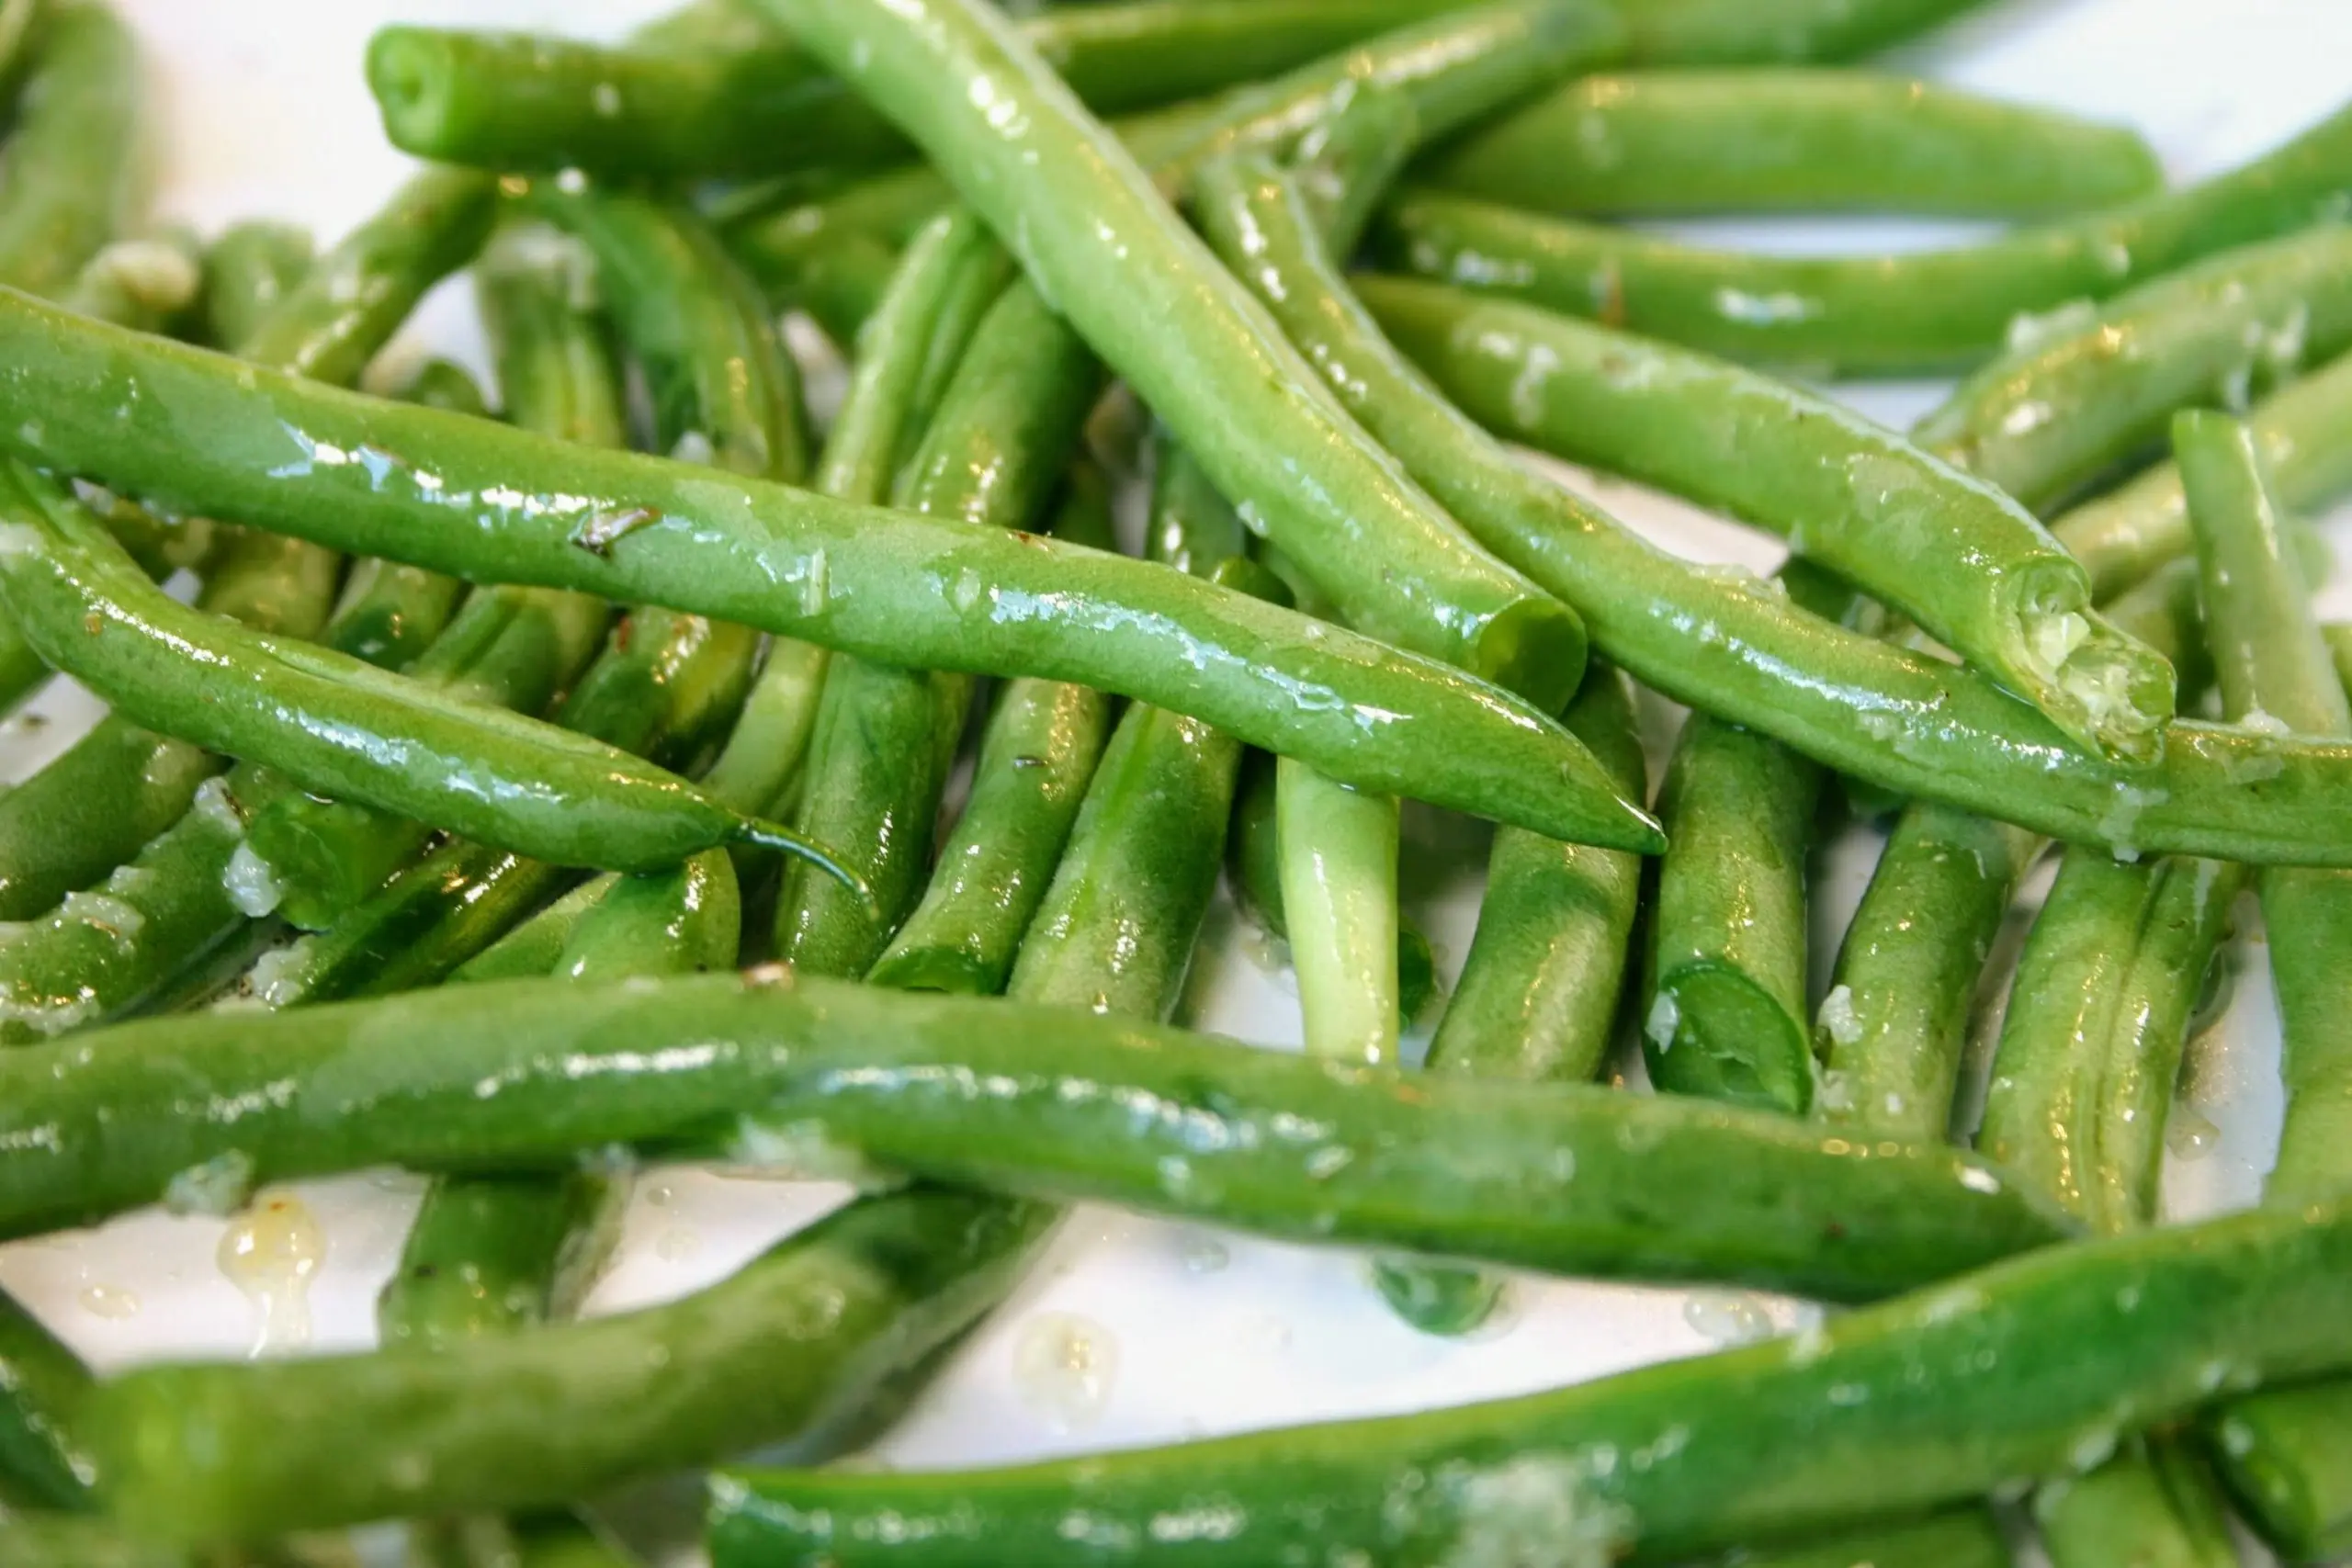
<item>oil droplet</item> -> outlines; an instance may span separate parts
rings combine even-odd
[[[669,1182],[658,1181],[648,1185],[645,1190],[645,1199],[649,1205],[658,1208],[665,1208],[671,1205],[675,1197],[675,1190]]]
[[[695,1257],[701,1249],[701,1239],[697,1232],[684,1226],[672,1226],[662,1233],[655,1242],[655,1252],[661,1259],[670,1262],[681,1262]]]
[[[1090,1319],[1066,1313],[1039,1313],[1025,1323],[1013,1347],[1013,1379],[1022,1401],[1045,1416],[1056,1431],[1068,1432],[1089,1427],[1098,1420],[1106,1405],[1117,1371],[1118,1352],[1115,1339],[1105,1326]]]
[[[1683,1316],[1690,1328],[1710,1341],[1721,1345],[1737,1345],[1752,1343],[1770,1337],[1774,1331],[1770,1316],[1752,1297],[1730,1292],[1700,1292],[1692,1293],[1684,1303]]]
[[[123,1320],[137,1316],[142,1308],[140,1298],[130,1291],[103,1284],[93,1284],[81,1291],[78,1300],[83,1309],[94,1316],[109,1320]]]
[[[2186,1102],[2174,1106],[2167,1122],[2165,1142],[2167,1149],[2176,1158],[2185,1162],[2199,1161],[2212,1154],[2220,1140],[2220,1130],[2211,1121]]]
[[[307,1204],[291,1191],[273,1190],[257,1195],[254,1204],[229,1224],[216,1253],[220,1271],[258,1307],[259,1318],[252,1356],[256,1357],[302,1347],[311,1337],[308,1288],[328,1251],[325,1235]]]

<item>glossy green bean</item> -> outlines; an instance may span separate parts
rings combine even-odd
[[[2299,375],[2307,355],[2332,356],[2352,344],[2352,233],[2334,226],[2221,254],[2112,299],[2080,321],[2072,319],[1984,365],[1915,427],[1920,445],[2040,510],[2064,499],[2089,480],[2162,437],[2175,411],[2213,399],[2244,410],[2251,389]]]
[[[757,843],[822,858],[824,852],[786,829],[730,811],[674,775],[607,745],[438,694],[334,651],[251,634],[178,605],[147,583],[102,529],[46,479],[17,464],[7,510],[13,528],[0,555],[0,589],[37,648],[134,718],[178,731],[180,738],[280,768],[307,789],[349,798],[552,860],[626,870],[656,868],[718,842]],[[243,674],[237,682],[206,681],[207,703],[184,701],[189,661]]]
[[[820,69],[752,5],[727,6],[728,27],[608,47],[541,36],[402,27],[379,29],[368,47],[368,76],[393,144],[417,155],[497,170],[579,168],[609,175],[676,180],[759,175],[815,164],[873,165],[906,156],[908,145],[888,122]],[[1106,114],[1142,108],[1264,76],[1428,14],[1432,0],[1146,0],[1047,13],[1021,23],[1024,35],[1084,102]]]
[[[431,1188],[409,1232],[399,1263],[378,1298],[377,1321],[384,1345],[441,1350],[570,1317],[594,1280],[617,1229],[619,1207],[611,1201],[615,1184],[601,1173],[582,1172],[566,1176],[473,1176],[438,1179]]]
[[[1580,606],[1603,654],[1672,698],[1743,721],[1830,768],[1903,795],[1940,801],[2070,841],[2262,863],[2340,863],[2347,859],[2341,831],[2321,826],[2352,753],[2340,740],[2254,736],[2238,728],[2177,720],[2165,730],[2165,759],[2154,767],[2119,767],[2086,755],[2036,713],[1967,670],[1798,612],[1748,581],[1693,568],[1649,547],[1548,482],[1527,473],[1398,360],[1378,334],[1385,327],[1447,391],[1469,395],[1480,382],[1525,373],[1527,345],[1547,329],[1545,313],[1416,282],[1360,276],[1354,288],[1377,322],[1345,312],[1333,318],[1356,407],[1491,543]]]
[[[201,255],[193,232],[178,228],[167,228],[154,233],[116,240],[100,248],[77,273],[60,300],[69,309],[141,331],[160,331],[179,321],[198,300],[202,284]]]
[[[316,245],[309,230],[299,225],[269,220],[250,220],[229,226],[206,250],[203,264],[203,291],[197,315],[197,340],[232,353],[241,348],[266,315],[297,286],[314,262]]]
[[[967,801],[941,851],[922,897],[865,977],[871,984],[989,996],[1004,989],[1022,942],[1062,855],[1112,728],[1111,699],[1091,688],[1050,682],[1015,681],[1000,693],[983,734]],[[1105,548],[1114,548],[1107,503],[1098,477],[1092,486],[1065,498],[1052,531],[1057,536]]]
[[[2177,466],[2166,460],[2106,495],[2075,507],[2052,524],[2052,532],[2083,565],[2100,601],[2106,600],[2168,563],[2193,555],[2187,509]],[[2352,490],[2352,443],[2340,438],[2352,418],[2352,355],[2346,355],[2256,402],[2248,416],[2281,503],[2296,511],[2314,509]]]
[[[1649,63],[1750,64],[1845,60],[1863,55],[1904,39],[1975,7],[1979,0],[1645,0],[1627,7],[1633,58]]]
[[[1561,214],[1871,210],[2015,217],[2076,213],[2149,196],[2164,186],[2154,152],[2136,131],[1902,76],[1859,70],[1785,68],[1660,70],[1585,77],[1448,145],[1419,171],[1428,184],[1510,206]]]
[[[1351,625],[1498,681],[1555,711],[1573,691],[1583,641],[1572,613],[1476,546],[1343,411],[1264,312],[1171,211],[1129,152],[1074,104],[1036,55],[995,13],[965,0],[928,6],[921,22],[867,0],[763,0],[827,63],[872,62],[854,77],[860,90],[900,123],[1003,238],[1044,297],[1172,429],[1226,492],[1334,596]],[[1583,11],[1505,3],[1484,12],[1517,22],[1506,49],[1499,28],[1489,68],[1524,87],[1566,65],[1583,44]],[[1001,126],[1024,121],[1021,138],[1004,136]]]
[[[586,915],[600,901],[608,884],[603,877],[580,884],[536,912],[451,970],[448,978],[455,983],[537,977],[550,975]]]
[[[753,974],[612,985],[517,981],[277,1013],[231,1012],[127,1025],[0,1057],[0,1234],[21,1235],[150,1202],[176,1173],[237,1149],[262,1182],[392,1162],[420,1168],[548,1169],[610,1145],[732,1150],[736,1157],[816,1137],[924,1177],[1058,1201],[1090,1197],[1289,1236],[1623,1278],[1733,1280],[1849,1301],[1901,1290],[2067,1234],[2052,1211],[1958,1150],[1828,1136],[1798,1122],[1669,1097],[1633,1098],[1599,1089],[1489,1084],[1308,1061],[1069,1010]],[[226,1121],[183,1108],[229,1104],[266,1083],[268,1108]]]
[[[2174,682],[2162,661],[2092,616],[2089,583],[2083,570],[2016,501],[1825,398],[1720,361],[1549,313],[1524,322],[1516,339],[1489,327],[1471,351],[1488,363],[1515,360],[1519,374],[1455,378],[1447,388],[1468,413],[1514,439],[1651,482],[1788,536],[1793,549],[1902,611],[2084,743],[2132,761],[2151,761],[2175,705]],[[1261,196],[1261,232],[1274,229],[1272,200]]]
[[[1643,1043],[1652,1081],[1668,1091],[1800,1113],[1811,1107],[1815,1088],[1810,1036],[1806,1027],[1805,863],[1821,779],[1820,768],[1767,738],[1735,725],[1697,714],[1686,728],[1662,784],[1657,808],[1669,838],[1659,866],[1645,987]]]
[[[2204,183],[2079,219],[2025,230],[1976,246],[1896,255],[1773,256],[1701,249],[1666,239],[1526,214],[1442,193],[1409,190],[1390,204],[1374,243],[1385,263],[1749,362],[1772,364],[1822,376],[1933,372],[1970,365],[2000,349],[2016,318],[2113,296],[2216,253],[2333,220],[2352,190],[2352,109],[2346,109],[2261,158]]]
[[[1292,760],[1277,759],[1276,817],[1284,919],[1299,988],[1306,1047],[1310,1056],[1378,1066],[1395,1061],[1401,1027],[1397,964],[1398,928],[1396,878],[1400,816],[1396,797],[1357,793]]]
[[[1069,547],[860,507],[632,455],[593,453],[503,427],[327,389],[62,315],[19,296],[0,296],[0,402],[43,417],[0,416],[0,443],[199,513],[233,515],[352,548],[477,576],[537,582],[686,608],[872,657],[976,672],[1039,675],[1178,705],[1244,739],[1303,758],[1344,781],[1530,827],[1559,838],[1644,850],[1657,841],[1648,818],[1602,788],[1596,764],[1557,728],[1495,688],[1331,628],[1311,642],[1295,615],[1155,568]],[[603,554],[573,542],[582,528]]]
[[[2244,1561],[2229,1529],[2226,1508],[2204,1463],[2174,1438],[2157,1438],[2132,1443],[2121,1456],[2086,1475],[2048,1484],[2037,1491],[2031,1506],[2035,1524],[2053,1568],[2099,1568],[2120,1562],[2171,1568],[2236,1568]]]
[[[776,902],[774,947],[779,958],[819,974],[854,976],[867,974],[922,897],[931,865],[933,835],[956,743],[965,728],[973,687],[969,677],[852,657],[832,660],[820,705],[796,829],[840,846],[873,898],[842,897],[830,881],[787,865]],[[978,529],[1025,529],[1035,521],[1077,442],[1100,382],[1091,353],[1026,284],[1014,284],[990,309],[964,354],[936,415],[898,483],[895,499],[907,510]]]
[[[2013,1477],[2087,1469],[2113,1449],[2119,1422],[2159,1421],[2191,1411],[2230,1382],[2286,1382],[2346,1363],[2336,1308],[2352,1277],[2352,1200],[2337,1199],[2044,1251],[1774,1343],[1658,1365],[1555,1391],[1450,1410],[1298,1427],[969,1475],[722,1471],[711,1539],[716,1568],[739,1568],[806,1551],[841,1565],[1179,1562],[1183,1552],[1148,1532],[1151,1519],[1218,1519],[1218,1551],[1243,1560],[1279,1562],[1284,1550],[1358,1550],[1376,1562],[1468,1562],[1581,1550],[1588,1560],[1668,1563],[1747,1540],[1784,1538],[1977,1497]],[[1095,1527],[1081,1540],[1057,1531],[1075,1509]]]
[[[1830,987],[1818,1010],[1813,1041],[1822,1067],[1818,1108],[1825,1120],[1927,1139],[1945,1135],[1951,1122],[1972,1012],[1993,946],[2023,873],[2041,850],[2038,835],[1931,802],[1905,807],[1890,836],[1839,947]]]
[[[441,1348],[384,1350],[371,1355],[143,1369],[102,1386],[88,1412],[108,1509],[143,1533],[170,1541],[243,1540],[281,1529],[404,1515],[556,1504],[616,1483],[787,1439],[817,1449],[888,1379],[956,1337],[992,1305],[1048,1229],[1044,1207],[944,1191],[919,1191],[859,1201],[783,1242],[720,1284],[661,1307]]]
[[[106,4],[57,0],[36,30],[28,85],[0,154],[0,283],[44,294],[62,290],[125,221],[138,192],[140,94],[138,51],[130,29]]]
[[[91,1490],[95,1467],[80,1438],[81,1416],[94,1378],[79,1358],[11,1296],[0,1292],[0,1497],[12,1512],[86,1511],[93,1507]]]

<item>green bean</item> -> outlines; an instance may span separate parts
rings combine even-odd
[[[159,331],[181,319],[198,298],[202,278],[200,252],[193,233],[184,229],[170,228],[147,235],[116,240],[98,250],[79,271],[60,301],[69,309],[141,331]]]
[[[2136,131],[1894,75],[1854,69],[1662,70],[1586,77],[1451,144],[1420,171],[1431,185],[1505,205],[1559,214],[1866,210],[2014,217],[2075,213],[2153,195],[2165,182],[2154,152]]]
[[[1640,862],[1621,852],[1566,845],[1508,828],[1496,835],[1477,928],[1459,981],[1429,1050],[1430,1070],[1538,1082],[1587,1082],[1598,1074],[1606,1054],[1623,985],[1640,887]],[[1645,763],[1630,688],[1622,674],[1604,669],[1593,671],[1567,716],[1568,725],[1609,767],[1622,792],[1635,799],[1647,795]]]
[[[454,699],[333,651],[251,634],[178,605],[149,584],[100,527],[43,477],[17,463],[6,508],[13,527],[0,554],[0,589],[38,649],[104,694],[132,719],[168,727],[182,738],[280,769],[306,788],[355,800],[559,862],[650,870],[719,842],[760,843],[798,854],[825,854],[786,829],[732,812],[671,773],[570,732]],[[205,702],[187,701],[191,664],[242,673],[239,681],[202,680]]]
[[[1774,1343],[1658,1365],[1551,1392],[1449,1410],[1277,1430],[969,1475],[723,1471],[716,1480],[711,1548],[716,1568],[817,1555],[837,1564],[1063,1563],[1179,1560],[1183,1550],[1148,1533],[1151,1520],[1217,1520],[1217,1551],[1245,1562],[1354,1550],[1379,1562],[1525,1561],[1673,1562],[1747,1540],[1782,1539],[1976,1497],[2016,1477],[2088,1469],[2113,1449],[2119,1427],[2185,1415],[2225,1385],[2289,1381],[2346,1364],[2338,1308],[2352,1276],[2352,1201],[2341,1198],[2048,1250]],[[1082,1538],[1057,1530],[1075,1512],[1092,1526]]]
[[[1047,1230],[1043,1207],[944,1191],[919,1191],[856,1202],[780,1244],[713,1289],[639,1312],[447,1346],[267,1362],[145,1368],[100,1387],[87,1412],[108,1509],[138,1530],[169,1541],[238,1540],[280,1529],[423,1513],[552,1505],[631,1477],[671,1470],[785,1438],[820,1446],[882,1382],[956,1337],[998,1299]]]
[[[1343,411],[1266,314],[1169,209],[1132,155],[1059,89],[1049,70],[1000,17],[966,0],[932,7],[922,27],[880,5],[766,0],[817,55],[839,68],[858,58],[857,87],[899,122],[1000,233],[1046,299],[1174,431],[1224,491],[1339,600],[1349,624],[1525,692],[1543,707],[1562,706],[1580,673],[1582,637],[1571,613],[1475,545]],[[1511,48],[1494,50],[1491,69],[1523,85],[1541,81],[1544,65],[1564,66],[1583,42],[1583,12],[1509,3],[1491,9],[1518,22]],[[1000,127],[1023,120],[1024,135],[1008,139]]]
[[[1652,1082],[1666,1090],[1801,1113],[1812,1104],[1815,1085],[1805,1005],[1805,863],[1822,775],[1816,765],[1749,729],[1696,714],[1687,726],[1661,787],[1658,810],[1668,835],[1668,851],[1660,860],[1646,976],[1643,1038]]]
[[[1397,959],[1396,869],[1399,830],[1398,805],[1394,796],[1360,794],[1288,759],[1278,759],[1276,804],[1283,909],[1298,982],[1307,1052],[1324,1059],[1378,1065],[1395,1061],[1400,1028]]]
[[[989,996],[1004,989],[1021,944],[1059,862],[1111,729],[1111,701],[1091,688],[1038,681],[1015,681],[1001,692],[983,734],[969,795],[920,902],[867,975],[869,984]],[[1113,547],[1107,493],[1100,478],[1076,466],[1052,532],[1057,536],[1104,548]]]
[[[2176,720],[2166,729],[2161,764],[2122,768],[2078,750],[2041,717],[1970,671],[1800,613],[1741,578],[1691,568],[1642,542],[1518,465],[1394,356],[1370,320],[1344,311],[1331,316],[1331,362],[1347,366],[1351,402],[1496,547],[1580,607],[1602,654],[1675,700],[1745,723],[1832,769],[1905,796],[1938,800],[2066,840],[2256,863],[2342,863],[2342,833],[2297,816],[2327,813],[2339,787],[2321,781],[2352,760],[2340,740],[2254,736],[2241,729]],[[1377,320],[1449,393],[1474,399],[1527,371],[1528,351],[1555,317],[1401,279],[1359,277],[1354,290]]]
[[[1699,249],[1669,240],[1526,214],[1438,192],[1408,191],[1390,205],[1374,243],[1385,262],[1744,361],[1779,365],[1822,376],[1933,372],[1968,365],[1999,350],[2016,318],[2110,297],[2223,250],[2294,232],[2339,216],[2352,188],[2352,109],[2343,110],[2258,160],[2191,187],[1969,247],[1896,255],[1770,256]]]
[[[2194,558],[2173,560],[2109,602],[2105,612],[2112,622],[2161,653],[2176,669],[2183,693],[2200,693],[2212,686],[2212,658],[2205,646],[2200,592]]]
[[[197,341],[233,353],[250,338],[259,324],[297,285],[314,262],[314,242],[310,231],[299,225],[266,220],[251,220],[229,226],[206,250],[203,265],[203,293],[198,308]]]
[[[2236,1568],[2242,1560],[2211,1472],[2177,1439],[2153,1438],[2086,1475],[2043,1486],[2036,1493],[2032,1515],[2054,1568],[2111,1564],[2120,1562],[2193,1568]]]
[[[0,112],[13,117],[38,42],[39,27],[48,9],[49,0],[0,0]]]
[[[552,972],[585,916],[599,903],[607,886],[606,879],[599,877],[578,885],[458,964],[449,973],[449,980],[459,983],[543,976]]]
[[[1826,1120],[1920,1138],[1944,1136],[1951,1118],[1972,1010],[1995,942],[2021,876],[2041,849],[2038,835],[1962,810],[1931,803],[1908,805],[1899,818],[1841,942],[1829,990],[1818,1010],[1814,1043],[1823,1068],[1817,1105]]]
[[[94,1466],[80,1439],[82,1408],[94,1381],[80,1359],[11,1296],[0,1292],[0,1497],[12,1512],[90,1509]]]
[[[1708,1568],[2013,1568],[2009,1549],[1992,1514],[1981,1506],[1951,1510],[1912,1524],[1872,1527],[1792,1547],[1740,1548],[1709,1562]]]
[[[1303,759],[1345,782],[1514,822],[1563,838],[1642,850],[1656,843],[1654,824],[1601,787],[1596,764],[1548,721],[1496,689],[1331,628],[1311,642],[1294,615],[1155,568],[1069,547],[860,507],[632,455],[595,453],[492,424],[304,384],[181,345],[141,339],[0,294],[0,399],[21,411],[0,419],[0,443],[195,512],[232,515],[346,547],[475,576],[537,582],[671,605],[920,667],[1055,678],[1181,706],[1243,739]]]
[[[470,372],[450,360],[432,356],[418,363],[401,377],[393,394],[400,400],[447,412],[465,413],[479,418],[493,417],[489,399]]]
[[[818,162],[865,166],[902,158],[909,149],[891,126],[808,58],[752,6],[733,6],[722,28],[609,47],[537,36],[403,27],[381,28],[370,42],[367,73],[392,143],[415,155],[502,170],[580,168],[609,175],[674,180],[767,174]],[[1103,113],[1140,108],[1263,76],[1429,13],[1431,0],[1148,0],[1045,15],[1022,23],[1026,37],[1084,101]]]
[[[2333,355],[2352,344],[2352,233],[2333,227],[2218,254],[2111,299],[2078,322],[2074,320],[1986,363],[1916,427],[1916,438],[1927,448],[2040,509],[2064,498],[2163,434],[2174,411],[2214,397],[2243,410],[2252,386],[2296,376],[2308,354]]]
[[[1283,1235],[1612,1277],[1736,1280],[1847,1301],[1882,1295],[2067,1234],[2041,1199],[2022,1200],[1997,1173],[1951,1148],[1853,1141],[1725,1106],[1570,1086],[1534,1089],[1314,1062],[1060,1009],[755,973],[607,986],[524,980],[275,1013],[224,1012],[125,1025],[0,1057],[0,1234],[19,1235],[151,1202],[175,1174],[236,1150],[265,1183],[380,1164],[492,1170],[566,1169],[579,1150],[616,1145],[746,1154],[819,1137],[919,1176],[1059,1201],[1090,1197]],[[266,1108],[226,1120],[186,1108],[232,1104],[266,1085]]]
[[[1864,55],[1923,31],[1976,6],[1978,0],[1646,0],[1627,7],[1633,56],[1644,62],[1745,64],[1844,60]]]
[[[947,219],[972,237],[956,244],[959,251],[968,244],[974,247],[944,290],[921,370],[910,390],[903,421],[915,446],[931,430],[944,399],[980,327],[1010,287],[1015,275],[1011,258],[970,213],[956,209]],[[898,482],[904,484],[907,477],[902,470]],[[912,450],[903,455],[912,461]]]
[[[847,657],[833,660],[825,678],[796,828],[842,847],[872,900],[839,897],[831,883],[786,867],[775,912],[775,946],[779,958],[819,974],[856,976],[868,973],[922,896],[954,745],[964,730],[973,686],[968,677]],[[907,510],[982,528],[1023,529],[1035,520],[1077,441],[1100,386],[1096,364],[1083,344],[1026,284],[1015,284],[988,313],[965,353],[933,421],[898,483],[897,499]]]
[[[140,101],[137,48],[128,27],[106,5],[57,0],[37,28],[28,80],[0,159],[0,283],[43,294],[63,290],[125,221],[137,194]]]

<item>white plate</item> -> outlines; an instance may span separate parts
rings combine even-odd
[[[1532,1280],[1520,1281],[1507,1322],[1465,1343],[1423,1337],[1400,1325],[1366,1286],[1362,1258],[1089,1209],[1077,1214],[1043,1264],[877,1452],[889,1464],[927,1467],[1008,1461],[1330,1417],[1412,1409],[1536,1389],[1711,1348],[1684,1292]],[[663,7],[652,0],[119,0],[148,44],[159,129],[161,210],[210,229],[254,213],[304,220],[328,239],[377,206],[408,165],[383,143],[358,67],[371,28],[391,19],[616,33]],[[2178,178],[2215,171],[2259,152],[2352,96],[2352,8],[2334,0],[2018,0],[1996,5],[1904,59],[1924,74],[2140,125]],[[141,1213],[95,1231],[0,1247],[0,1280],[104,1371],[163,1357],[238,1357],[254,1347],[261,1310],[215,1266],[222,1223]],[[643,1182],[617,1262],[590,1303],[598,1314],[660,1301],[708,1282],[841,1199],[841,1189],[736,1182],[679,1170]],[[2280,1106],[2277,1025],[2258,925],[2249,900],[2242,979],[2229,1015],[2193,1049],[2188,1104],[2221,1129],[2211,1152],[2165,1170],[2166,1213],[2184,1218],[2250,1201],[2274,1153]],[[417,1185],[388,1174],[303,1185],[329,1247],[307,1296],[310,1350],[350,1350],[372,1343],[371,1299],[395,1259]],[[1230,908],[1217,908],[1191,987],[1190,1021],[1268,1045],[1295,1043],[1295,994]],[[1045,1314],[1078,1314],[1116,1357],[1100,1407],[1080,1420],[1013,1376],[1014,1348]],[[1458,869],[1410,875],[1412,901],[1451,976],[1474,925],[1482,836],[1424,812],[1416,830]],[[1768,541],[1619,483],[1583,484],[1622,517],[1688,554],[1770,568],[1781,552]],[[1876,222],[1682,225],[1680,229],[1806,250],[1921,243],[1952,235],[1955,225]],[[1817,983],[1876,853],[1875,840],[1857,831],[1821,855],[1815,916]],[[462,287],[436,292],[401,340],[480,364],[479,335]],[[40,705],[56,719],[36,735],[14,726],[0,759],[18,777],[64,743],[93,710],[74,694],[51,694]],[[1939,385],[1847,389],[1873,416],[1900,424],[1933,403]],[[2323,609],[2352,615],[2352,578],[2339,572]],[[2331,525],[2339,553],[2352,558],[2352,511]],[[1807,1309],[1756,1298],[1784,1328]],[[1679,716],[1654,703],[1661,744]]]

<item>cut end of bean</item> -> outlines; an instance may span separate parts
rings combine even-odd
[[[807,862],[827,874],[861,901],[867,918],[878,923],[884,919],[879,901],[867,881],[842,862],[831,848],[808,839],[781,825],[757,818],[744,818],[729,836],[729,842],[776,851]]]
[[[1003,987],[1004,975],[998,969],[960,950],[933,946],[890,950],[867,973],[867,984],[894,989],[969,996],[994,995]]]
[[[2116,627],[2084,603],[2078,574],[2069,570],[2024,588],[2018,617],[2018,640],[2024,652],[2018,673],[2035,689],[2021,693],[2077,739],[2116,761],[2151,764],[2162,757],[2164,728],[2175,714],[2177,682],[2174,667],[2161,653]]]
[[[1574,610],[1554,599],[1532,597],[1520,600],[1487,621],[1473,636],[1468,656],[1471,671],[1519,694],[1551,715],[1559,713],[1573,697],[1582,680],[1589,652],[1586,629]]]
[[[367,80],[379,108],[388,139],[403,151],[422,156],[434,155],[447,133],[447,105],[441,87],[449,68],[449,45],[440,34],[429,28],[395,27],[379,29],[368,43],[365,64]]]
[[[1684,968],[1663,980],[1644,1025],[1644,1049],[1652,1079],[1661,1090],[1802,1115],[1810,1109],[1814,1089],[1810,1031],[1747,976],[1725,965],[1707,964]]]

